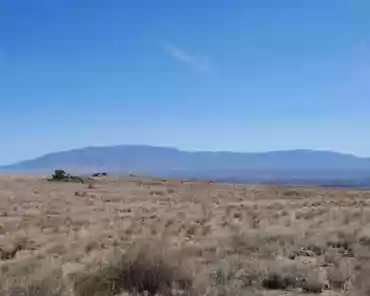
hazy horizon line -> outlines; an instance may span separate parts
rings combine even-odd
[[[366,159],[370,159],[370,156],[359,155],[355,153],[326,149],[304,148],[281,149],[277,149],[254,151],[231,150],[219,149],[193,149],[179,148],[173,145],[168,145],[138,144],[125,144],[103,145],[93,145],[83,146],[75,148],[68,148],[44,153],[37,156],[30,157],[6,164],[0,164],[0,167],[6,167],[15,165],[26,161],[33,160],[50,155],[74,151],[79,151],[89,149],[102,149],[106,148],[129,147],[140,147],[170,149],[176,150],[180,152],[197,153],[227,153],[250,154],[265,154],[272,153],[295,152],[311,152],[334,153],[343,155],[352,156],[358,158]]]

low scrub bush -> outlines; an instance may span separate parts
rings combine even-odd
[[[184,272],[180,266],[159,253],[154,254],[148,247],[135,254],[126,254],[119,258],[115,261],[103,266],[96,271],[80,274],[75,278],[74,287],[77,296],[102,296],[117,295],[126,291],[133,294],[140,293],[146,293],[150,295],[173,295],[174,291],[190,292],[192,285],[192,279],[190,275]]]
[[[69,182],[84,183],[84,181],[81,177],[77,176],[74,176],[68,173],[67,173],[63,170],[57,169],[59,170],[55,170],[54,173],[50,179],[48,179],[48,181],[63,182]]]

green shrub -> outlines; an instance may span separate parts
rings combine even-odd
[[[59,170],[55,170],[53,175],[51,179],[47,179],[50,181],[63,182],[71,182],[84,183],[84,181],[81,177],[77,176],[70,175],[70,174],[65,172],[64,170],[58,169]]]
[[[67,179],[67,175],[65,171],[63,170],[57,169],[59,170],[55,170],[53,175],[52,176],[52,180],[57,181],[63,181],[66,177]]]

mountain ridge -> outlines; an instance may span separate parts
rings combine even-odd
[[[294,170],[298,171],[323,170],[370,170],[370,158],[356,156],[352,154],[323,150],[298,149],[261,152],[206,151],[188,151],[170,147],[143,145],[118,145],[116,146],[94,146],[49,153],[39,157],[0,167],[0,171],[52,170],[56,168],[64,168],[68,170],[94,171],[99,170],[114,172],[166,173],[184,171],[190,172],[221,171],[256,171],[260,170],[273,171],[285,171]]]

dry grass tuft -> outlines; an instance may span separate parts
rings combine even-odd
[[[298,285],[299,280],[293,275],[289,274],[282,274],[274,272],[273,272],[269,274],[264,278],[263,278],[261,283],[262,287],[266,289],[279,290],[285,290],[289,288],[296,288]]]
[[[123,255],[119,258],[113,258],[114,260],[102,266],[97,270],[93,272],[82,273],[75,276],[74,289],[77,296],[89,296],[116,295],[125,291],[136,294],[148,293],[150,295],[174,295],[173,290],[190,292],[192,285],[192,279],[191,275],[183,270],[181,264],[168,254],[162,252],[157,252],[153,248],[158,248],[158,245],[143,245],[139,251],[132,251]]]

